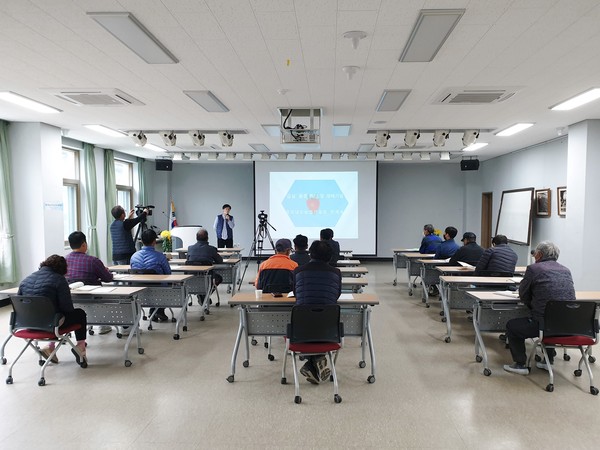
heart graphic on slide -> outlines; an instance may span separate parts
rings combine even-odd
[[[315,215],[320,206],[320,200],[317,198],[310,198],[306,200],[306,204],[309,210]]]

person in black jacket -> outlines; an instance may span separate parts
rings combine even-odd
[[[209,245],[208,241],[209,237],[207,229],[201,228],[196,235],[197,243],[188,247],[186,265],[204,265],[223,264],[223,259],[216,247]],[[219,274],[212,271],[211,275],[214,283],[217,287],[223,281],[223,277]],[[199,304],[203,304],[204,297],[203,295],[198,295]]]
[[[514,250],[508,246],[508,240],[506,236],[499,234],[492,239],[492,247],[486,249],[476,265],[475,274],[477,276],[489,275],[490,276],[496,276],[500,274],[506,274],[506,276],[512,276],[515,270],[518,257]]]
[[[39,296],[47,297],[54,303],[56,310],[64,316],[64,321],[61,326],[78,324],[82,326],[75,331],[79,355],[75,350],[71,350],[79,364],[82,358],[86,362],[86,338],[87,318],[84,310],[73,306],[70,289],[65,276],[67,272],[67,263],[64,257],[55,254],[50,256],[40,264],[39,270],[26,277],[21,283],[18,290],[18,295]],[[48,346],[41,349],[41,354],[47,358],[54,350],[55,342],[51,341]],[[59,363],[56,355],[52,359],[52,363]]]
[[[125,212],[122,206],[118,205],[111,209],[111,214],[115,220],[110,224],[110,231],[112,242],[112,254],[113,264],[118,265],[129,265],[131,256],[136,252],[135,244],[132,235],[131,230],[138,224],[148,216],[148,209],[144,209],[142,213],[133,219],[134,209],[130,211],[126,219]]]
[[[331,257],[329,263],[332,266],[336,266],[337,262],[340,258],[340,246],[338,242],[333,239],[334,235],[333,230],[329,228],[325,228],[320,231],[320,240],[325,242],[328,244],[332,251]]]
[[[459,261],[475,266],[476,266],[484,251],[484,249],[476,243],[476,235],[471,232],[465,232],[462,239],[463,247],[459,248],[450,259],[449,264],[454,266],[459,265]]]
[[[310,261],[294,270],[294,292],[296,300],[295,305],[312,304],[316,305],[323,304],[336,304],[341,293],[342,279],[340,270],[330,265],[332,250],[327,241],[314,241],[309,249]],[[324,355],[310,356],[299,372],[306,377],[308,381],[314,384],[327,380],[331,373]]]
[[[293,261],[297,262],[300,267],[310,261],[310,256],[307,251],[308,247],[308,238],[303,235],[299,234],[293,239],[294,247],[294,253],[290,257]]]

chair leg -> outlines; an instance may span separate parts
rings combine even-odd
[[[340,395],[339,396],[337,373],[336,374],[335,361],[331,352],[330,350],[327,354],[330,363],[334,386],[334,402],[337,403],[341,403],[342,399]],[[337,351],[336,353],[336,360],[337,358]]]
[[[293,369],[294,374],[295,394],[294,402],[298,404],[302,401],[299,391],[299,385],[298,372],[295,352],[289,352],[291,353]]]
[[[7,359],[5,357],[5,348],[8,342],[12,337],[12,334],[9,334],[3,343],[3,344],[0,351],[0,360],[2,365],[4,365],[7,363]]]
[[[585,352],[581,345],[579,348],[581,355],[581,359],[579,363],[579,372],[581,372],[580,368],[582,360],[585,365],[587,370],[590,382],[590,392],[594,395],[598,395],[599,391],[593,384],[593,376],[590,365],[589,361],[588,354],[590,348],[589,345]]]
[[[543,353],[543,356],[547,366],[549,375],[549,383],[546,387],[546,391],[551,392],[553,392],[554,388],[554,384],[553,383],[554,379],[552,366],[550,363],[548,354],[545,346],[543,343],[540,345]]]
[[[286,371],[286,369],[288,354],[289,353],[287,347],[284,351],[283,362],[282,367],[281,384],[287,384]]]

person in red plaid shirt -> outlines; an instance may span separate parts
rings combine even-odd
[[[88,247],[85,234],[79,231],[75,231],[68,236],[70,246],[73,251],[65,257],[67,264],[67,272],[66,277],[69,283],[78,282],[82,282],[87,285],[99,285],[103,282],[109,282],[113,281],[113,276],[104,265],[101,260],[93,256],[87,254]],[[105,334],[111,331],[111,326],[99,326],[99,334]]]

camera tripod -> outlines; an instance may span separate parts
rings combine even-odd
[[[134,238],[134,242],[136,246],[136,250],[140,250],[140,248],[144,245],[139,243],[141,243],[141,237],[142,233],[148,229],[147,222],[147,217],[144,217],[140,222],[138,225],[136,233]]]
[[[271,227],[274,231],[278,231],[266,220],[266,215],[262,211],[259,215],[259,223],[256,229],[254,239],[245,264],[244,269],[238,283],[238,290],[241,289],[244,277],[252,256],[256,257],[257,261],[257,264],[260,264],[262,257],[264,248],[263,246],[265,237],[267,238],[272,250],[275,251],[275,246],[271,237],[268,227]]]

